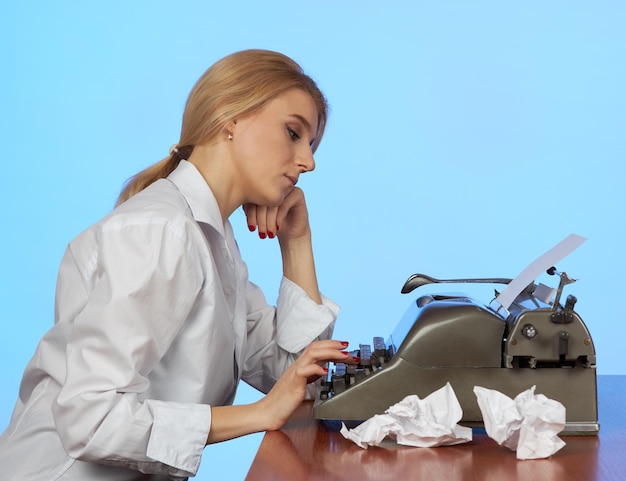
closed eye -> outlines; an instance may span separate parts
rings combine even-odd
[[[288,130],[289,135],[293,141],[299,140],[301,138],[299,134],[293,129],[289,127],[287,127],[287,132]]]

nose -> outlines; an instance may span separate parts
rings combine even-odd
[[[301,168],[302,172],[312,172],[315,168],[315,162],[312,150],[308,147],[305,147],[301,153],[298,158],[298,166]]]

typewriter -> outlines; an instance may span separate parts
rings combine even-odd
[[[482,416],[472,389],[476,385],[497,390],[512,398],[535,385],[536,391],[560,402],[566,407],[566,425],[562,434],[596,434],[599,430],[597,411],[596,356],[592,338],[582,319],[574,309],[577,299],[570,294],[562,305],[560,299],[565,286],[575,280],[551,267],[547,272],[560,278],[557,289],[550,289],[546,295],[546,286],[532,282],[515,299],[505,313],[462,294],[427,294],[419,296],[411,303],[406,313],[388,338],[374,337],[371,344],[361,344],[351,354],[361,358],[358,366],[338,363],[330,367],[328,377],[321,380],[318,398],[314,404],[314,418],[322,420],[341,420],[353,424],[381,413],[410,394],[417,394],[421,399],[450,381],[463,410],[462,426],[483,428]],[[415,274],[408,279],[401,290],[405,295],[429,283],[485,283],[508,284],[511,279],[437,279],[421,274]]]

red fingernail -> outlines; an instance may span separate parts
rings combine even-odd
[[[266,234],[263,232],[259,232],[259,236],[261,239],[265,239],[266,238]]]
[[[249,230],[252,232],[255,230],[255,226],[253,225],[248,225]]]
[[[347,356],[351,354],[350,353],[346,351],[342,351],[341,353]]]
[[[280,230],[279,229],[279,227],[277,224],[276,226],[276,231]]]
[[[268,232],[268,234],[267,234],[269,238],[274,238],[274,236],[275,236],[273,232]]]
[[[353,356],[353,358],[356,363],[360,363],[360,359],[361,361],[360,357]]]
[[[343,341],[341,341],[342,346],[347,347],[349,344],[349,342]]]
[[[329,372],[328,368],[323,368],[324,372],[327,373]]]

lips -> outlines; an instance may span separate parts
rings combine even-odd
[[[287,175],[286,176],[292,183],[294,187],[297,184],[298,178],[293,176]]]

